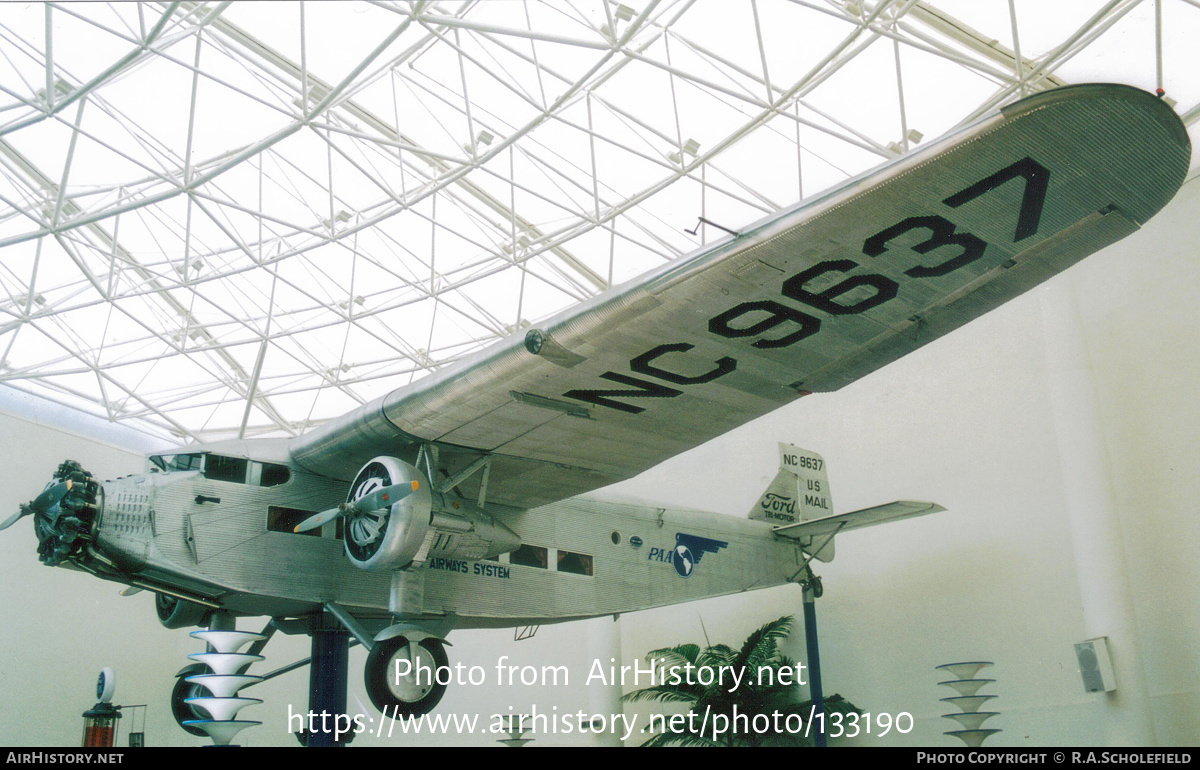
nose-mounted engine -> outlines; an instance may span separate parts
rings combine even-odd
[[[373,459],[360,470],[350,487],[347,503],[312,517],[297,527],[297,531],[314,529],[338,518],[344,518],[345,554],[354,565],[364,570],[379,571],[403,569],[434,556],[452,559],[475,560],[494,557],[520,547],[520,537],[491,516],[462,501],[453,500],[434,491],[426,476],[414,466],[398,458],[383,456]]]
[[[21,505],[18,514],[5,523],[4,528],[25,515],[33,514],[35,532],[39,542],[38,549],[39,559],[48,566],[55,566],[81,555],[86,544],[93,540],[94,531],[103,507],[103,486],[77,462],[68,460],[60,464],[52,479],[39,496],[29,503]]]

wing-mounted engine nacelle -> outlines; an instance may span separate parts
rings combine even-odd
[[[432,509],[432,492],[428,479],[412,465],[393,457],[382,456],[373,459],[360,470],[351,486],[347,500],[352,503],[386,487],[409,484],[412,493],[388,506],[372,510],[352,513],[346,518],[344,539],[346,554],[354,565],[364,570],[386,570],[407,567],[417,555],[428,533]]]
[[[450,501],[434,491],[426,476],[414,466],[398,458],[382,456],[373,459],[360,470],[350,488],[347,507],[389,488],[399,488],[404,496],[387,506],[360,505],[374,510],[352,510],[348,512],[345,527],[345,551],[351,562],[359,568],[372,571],[403,569],[432,555],[448,558],[473,560],[493,557],[520,547],[520,538],[493,517],[459,501]]]

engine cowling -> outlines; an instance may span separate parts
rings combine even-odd
[[[430,528],[432,513],[432,491],[427,478],[415,467],[397,458],[382,456],[373,459],[360,470],[351,486],[347,501],[357,500],[383,487],[417,481],[418,485],[414,492],[388,508],[355,515],[347,520],[345,527],[345,552],[354,565],[365,570],[387,570],[404,568],[410,564],[418,553]]]
[[[520,538],[503,524],[464,501],[449,498],[434,492],[425,475],[412,465],[396,457],[376,457],[362,468],[351,486],[348,501],[356,501],[384,487],[418,482],[415,491],[387,508],[347,516],[345,528],[345,551],[351,562],[359,568],[374,571],[405,569],[417,561],[437,557],[455,560],[475,560],[493,557],[520,547]]]

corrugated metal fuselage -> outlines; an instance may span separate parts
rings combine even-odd
[[[505,553],[496,560],[469,561],[434,557],[405,574],[406,597],[419,596],[420,604],[402,604],[398,614],[444,619],[456,627],[508,627],[627,612],[787,583],[800,570],[803,557],[793,542],[774,537],[771,524],[716,514],[613,503],[580,497],[525,511],[487,508],[520,537],[533,559]],[[287,483],[269,487],[211,480],[196,472],[147,474],[105,482],[105,504],[96,538],[99,551],[139,582],[203,599],[237,613],[278,616],[308,615],[330,601],[348,608],[361,618],[389,618],[394,573],[361,571],[350,563],[331,523],[317,537],[272,530],[268,523],[271,507],[313,512],[336,506],[345,496],[346,484],[293,468]]]

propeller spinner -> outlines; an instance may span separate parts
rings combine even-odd
[[[294,532],[305,532],[322,526],[344,516],[369,513],[393,505],[418,490],[419,481],[413,481],[380,488],[354,501],[340,504],[337,508],[329,509],[307,519],[296,526]]]

